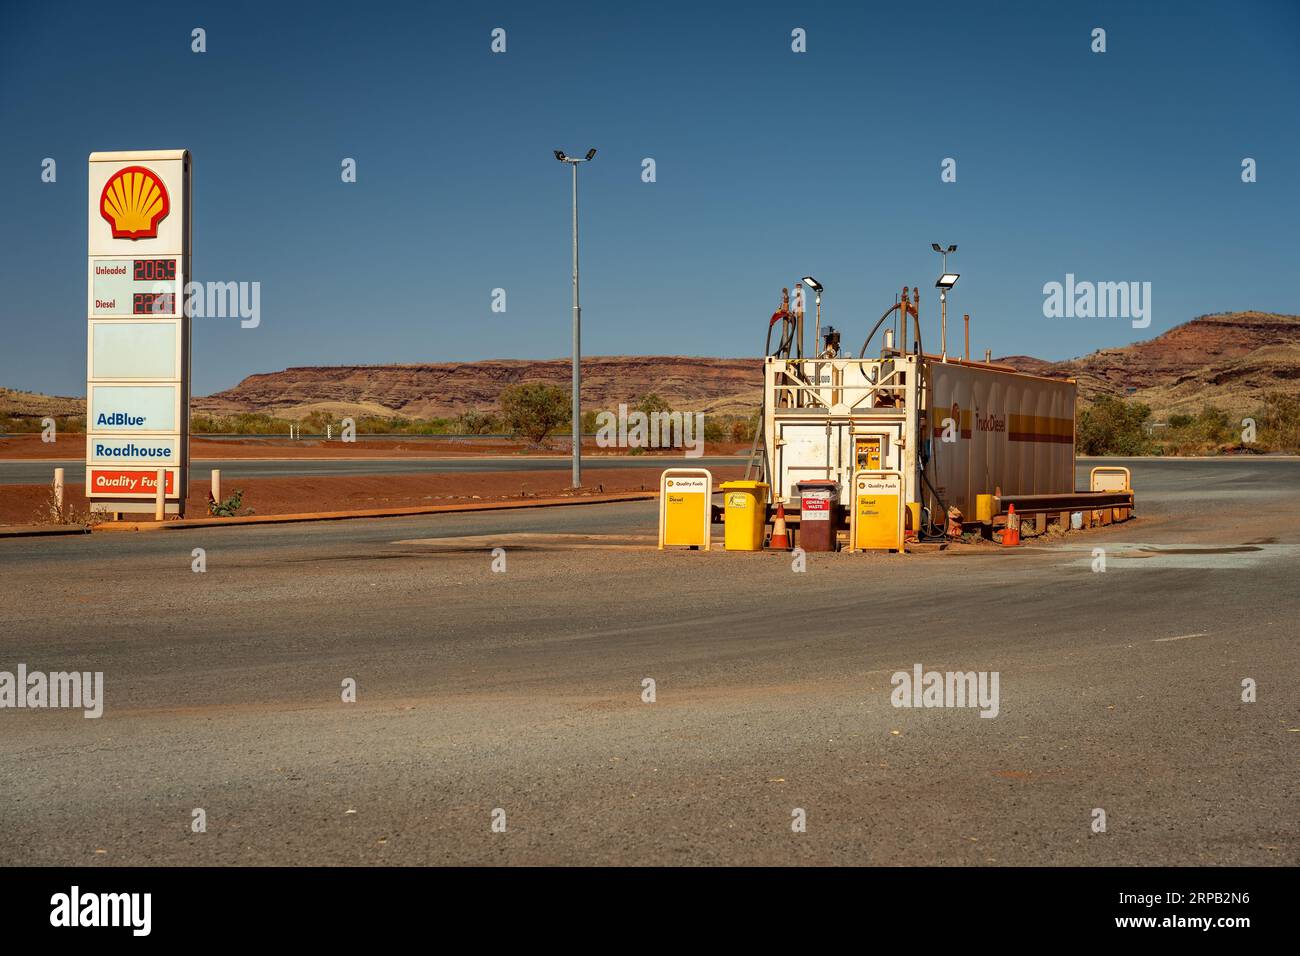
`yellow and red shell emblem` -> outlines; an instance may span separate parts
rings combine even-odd
[[[157,238],[158,225],[168,214],[171,208],[168,193],[160,177],[151,170],[141,166],[128,166],[117,171],[105,184],[100,201],[100,215],[111,225],[113,238]]]

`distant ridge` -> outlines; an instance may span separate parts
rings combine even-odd
[[[1241,415],[1259,410],[1268,391],[1300,394],[1300,316],[1246,311],[1201,316],[1145,341],[1056,363],[1022,355],[1001,357],[995,361],[1035,375],[1076,378],[1085,402],[1101,394],[1131,397],[1150,405],[1158,419],[1174,413],[1194,413],[1207,403]],[[317,411],[337,417],[372,415],[446,419],[471,410],[496,410],[502,387],[519,382],[545,382],[569,388],[569,360],[498,360],[472,362],[300,367],[249,376],[234,387],[193,401],[195,412],[215,414],[259,412],[298,419]],[[709,358],[674,356],[592,356],[583,358],[583,401],[586,408],[610,409],[653,392],[675,409],[722,414],[748,414],[757,409],[761,398],[761,360],[757,358]],[[84,414],[84,399],[40,395],[0,388],[0,415],[35,417]]]

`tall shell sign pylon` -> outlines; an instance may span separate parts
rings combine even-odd
[[[100,200],[100,214],[111,226],[113,239],[157,238],[159,224],[170,212],[170,203],[167,191],[160,177],[146,167],[133,165],[122,168],[106,182]]]

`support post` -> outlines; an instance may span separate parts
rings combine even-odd
[[[571,428],[572,438],[571,461],[571,486],[576,489],[581,487],[581,402],[580,398],[581,378],[581,320],[579,268],[578,182],[576,161],[572,164],[572,290],[573,294],[571,396]]]

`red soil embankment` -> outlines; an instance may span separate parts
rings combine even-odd
[[[243,508],[265,515],[434,506],[480,500],[512,500],[541,497],[548,498],[658,489],[661,467],[636,467],[587,471],[583,490],[570,492],[568,470],[377,476],[313,476],[241,479],[235,474],[222,474],[222,495],[228,498],[236,489],[243,490]],[[0,525],[44,523],[49,485],[0,485]],[[208,480],[192,480],[186,509],[187,517],[207,517]],[[65,504],[78,514],[90,511],[82,485],[69,483],[65,488]],[[711,469],[716,483],[741,477],[744,465]]]

